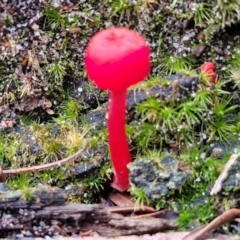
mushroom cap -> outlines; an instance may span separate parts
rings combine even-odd
[[[215,67],[213,63],[211,62],[204,62],[204,64],[202,64],[200,68],[201,68],[201,71],[205,73],[212,72],[213,71]]]
[[[119,91],[125,90],[130,86],[144,80],[147,76],[150,70],[150,50],[144,38],[133,30],[121,27],[116,27],[103,30],[95,34],[90,41],[87,47],[85,57],[85,65],[87,73],[90,79],[102,90]]]

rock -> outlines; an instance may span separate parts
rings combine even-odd
[[[143,188],[146,194],[149,199],[159,199],[170,194],[182,187],[186,181],[189,177],[189,174],[178,169],[178,166],[180,162],[176,159],[172,157],[166,157],[158,162],[156,160],[148,159],[142,159],[136,160],[132,163],[129,164],[130,176],[130,181],[133,186]]]

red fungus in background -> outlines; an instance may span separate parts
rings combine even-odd
[[[215,84],[217,81],[217,76],[214,71],[215,67],[213,63],[211,62],[204,62],[206,63],[202,64],[200,68],[202,73],[206,73],[209,77],[211,81],[211,82]]]
[[[204,64],[202,64],[200,68],[202,72],[206,73],[214,71],[215,66],[214,65],[212,62],[204,62]]]
[[[109,145],[112,162],[114,169],[114,178],[111,186],[120,191],[124,191],[128,189],[129,185],[129,172],[127,165],[131,160],[127,139],[125,127],[125,118],[127,90],[128,87],[145,79],[150,71],[150,52],[145,40],[137,33],[129,29],[119,27],[121,28],[111,28],[103,30],[94,35],[87,46],[85,58],[85,65],[88,76],[101,90],[110,90],[110,97],[108,117],[108,131]]]

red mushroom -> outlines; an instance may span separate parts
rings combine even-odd
[[[101,89],[110,91],[110,97],[108,117],[108,134],[110,153],[114,171],[114,177],[111,186],[116,189],[122,192],[128,189],[129,185],[129,171],[126,165],[131,161],[131,157],[128,144],[125,127],[125,118],[127,90],[128,87],[145,79],[150,71],[150,50],[144,38],[134,31],[121,27],[116,27],[103,30],[94,35],[88,44],[85,56],[85,67],[89,78]]]
[[[217,81],[217,76],[214,71],[215,66],[214,65],[212,62],[204,62],[206,63],[202,64],[200,68],[202,73],[208,74],[206,75],[210,78],[211,82],[215,84]]]
[[[200,68],[202,72],[206,73],[214,71],[215,66],[214,65],[212,62],[204,62],[204,64],[202,64]]]

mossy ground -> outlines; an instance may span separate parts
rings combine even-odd
[[[205,198],[203,204],[190,207],[190,203],[200,199],[214,182],[231,153],[227,154],[220,160],[210,156],[203,158],[203,154],[208,152],[213,142],[228,142],[237,141],[240,133],[239,99],[240,79],[239,65],[240,61],[239,8],[240,4],[238,0],[226,1],[166,1],[130,1],[111,0],[97,1],[67,1],[61,4],[56,1],[29,2],[28,10],[23,10],[24,2],[17,4],[13,1],[2,5],[1,25],[0,90],[1,129],[0,144],[0,161],[3,168],[10,168],[37,165],[57,160],[76,152],[88,138],[93,149],[107,143],[107,133],[104,127],[93,131],[86,120],[87,113],[107,101],[107,93],[98,91],[88,80],[83,65],[83,52],[91,36],[100,29],[111,26],[126,26],[136,30],[146,37],[152,52],[152,71],[149,79],[136,87],[147,91],[156,85],[165,88],[173,87],[174,93],[167,101],[157,97],[152,97],[138,104],[133,110],[135,118],[128,121],[127,129],[133,158],[147,157],[152,158],[156,151],[160,157],[170,153],[183,161],[191,175],[186,188],[164,199],[151,203],[158,208],[169,207],[180,211],[181,227],[193,219],[204,223],[215,215],[218,209],[224,210],[227,197],[218,197],[219,206],[216,206],[214,197]],[[96,171],[84,178],[73,177],[70,170],[74,167],[70,164],[57,169],[8,177],[8,183],[14,189],[37,185],[39,183],[68,188],[77,189],[72,197],[72,201],[95,202],[95,195],[103,191],[106,182],[111,176],[111,167],[108,161]],[[199,83],[196,89],[183,97],[175,98],[180,90],[178,81],[171,84],[166,77],[170,74],[177,74],[181,72],[189,76],[199,76]],[[218,83],[212,84],[207,77],[200,73],[199,68],[204,61],[215,62],[218,75]],[[140,189],[130,190],[139,204],[149,201]],[[8,128],[7,123],[13,125],[14,129]],[[201,206],[202,211],[195,211]]]

